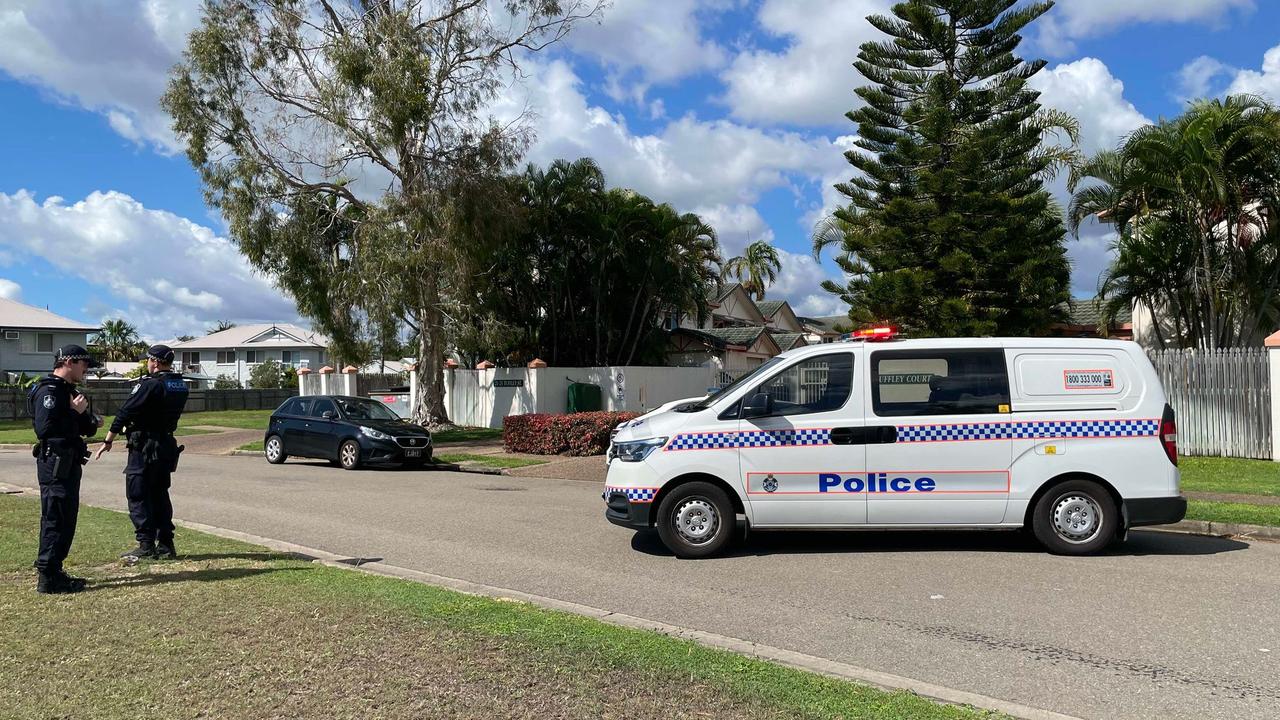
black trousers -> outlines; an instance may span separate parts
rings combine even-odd
[[[174,537],[173,512],[169,491],[171,484],[171,472],[162,462],[147,463],[141,451],[131,449],[126,467],[126,493],[130,516],[135,528],[136,539],[141,543],[158,542],[171,543]]]
[[[79,462],[73,462],[68,477],[60,480],[54,477],[55,456],[50,454],[36,460],[38,480],[41,498],[41,512],[39,546],[35,567],[43,573],[55,573],[61,571],[72,544],[77,524],[82,468]]]

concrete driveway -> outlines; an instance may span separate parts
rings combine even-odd
[[[527,592],[753,641],[1081,717],[1096,718],[1280,718],[1280,544],[1135,531],[1127,544],[1105,557],[1067,558],[1046,555],[1018,533],[947,533],[757,534],[732,557],[703,561],[677,561],[653,537],[610,526],[603,518],[598,482],[388,470],[347,472],[309,461],[270,466],[258,457],[185,456],[174,485],[175,514],[185,519],[465,580]],[[122,454],[86,467],[85,502],[123,509]],[[31,458],[15,451],[0,453],[0,483],[34,486]]]

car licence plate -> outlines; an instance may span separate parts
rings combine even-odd
[[[421,449],[407,449],[404,451],[405,457],[421,457],[422,451]]]

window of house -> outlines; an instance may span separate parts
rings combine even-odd
[[[987,414],[1008,412],[1010,401],[1008,377],[1004,354],[1000,349],[982,350],[876,351],[871,356],[872,401],[874,413],[880,417],[962,414]]]
[[[193,351],[183,351],[181,361],[184,366],[196,365],[200,364],[200,353]]]
[[[236,351],[219,351],[217,354],[217,364],[236,364]]]
[[[50,353],[53,352],[53,334],[47,333],[38,333],[36,337],[36,348],[37,352],[45,353],[46,352]]]
[[[295,351],[284,350],[282,353],[282,357],[281,361],[283,365],[290,366],[294,365],[297,360],[297,352]]]
[[[852,393],[853,369],[853,355],[848,352],[839,352],[812,357],[791,366],[759,386],[753,394],[760,392],[768,393],[772,399],[775,415],[794,415],[838,410],[845,405]]]
[[[246,362],[252,364],[264,362],[264,351],[258,350],[248,350],[245,354]]]

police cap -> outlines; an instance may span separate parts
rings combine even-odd
[[[102,367],[102,363],[91,356],[88,350],[81,346],[73,344],[70,344],[59,347],[55,352],[55,362],[84,360],[88,362],[88,367],[93,368]]]
[[[172,363],[175,357],[174,351],[169,347],[165,345],[154,345],[148,348],[146,357],[143,360],[154,360],[163,364],[168,364]]]

